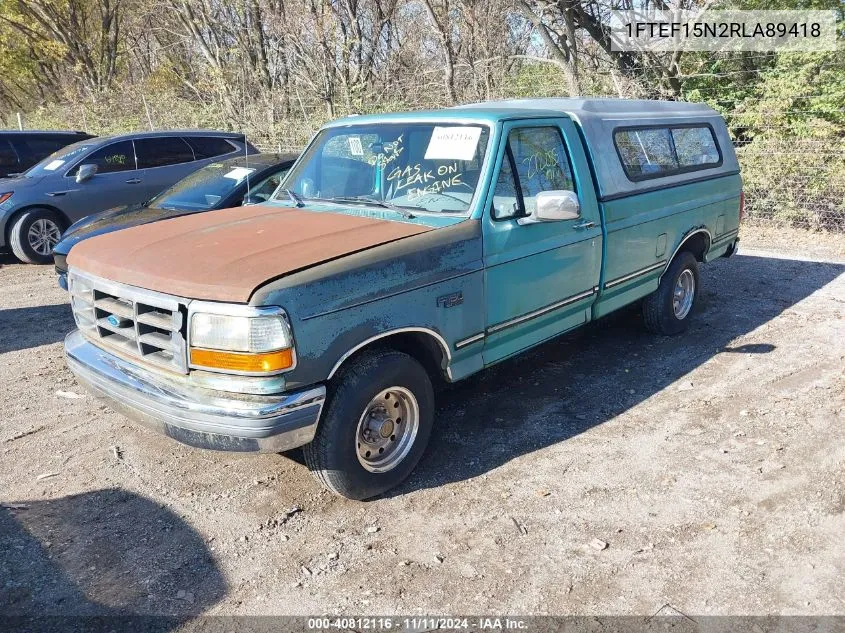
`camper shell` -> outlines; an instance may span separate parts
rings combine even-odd
[[[605,201],[703,179],[739,174],[740,169],[724,119],[718,112],[705,104],[667,101],[632,100],[604,98],[575,99],[571,98],[545,98],[541,99],[515,99],[459,106],[453,109],[489,111],[492,107],[501,112],[503,117],[524,117],[529,114],[536,117],[565,115],[576,122],[583,135],[585,145],[595,172],[595,180],[599,201]],[[717,164],[703,168],[680,170],[674,174],[651,178],[631,179],[624,170],[614,139],[616,131],[657,128],[664,126],[687,126],[696,124],[706,124],[715,137],[721,157]]]

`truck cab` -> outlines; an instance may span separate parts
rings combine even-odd
[[[350,117],[326,125],[317,133],[268,204],[183,217],[91,238],[73,249],[68,259],[71,300],[78,328],[65,342],[67,363],[81,381],[134,419],[191,446],[221,450],[278,452],[303,445],[307,464],[320,482],[335,493],[354,499],[370,498],[399,484],[419,462],[431,432],[437,383],[457,381],[629,304],[641,301],[645,326],[661,336],[679,334],[690,324],[700,290],[699,264],[736,251],[742,197],[739,169],[723,119],[713,109],[698,104],[602,99],[544,99],[484,103],[438,111]]]

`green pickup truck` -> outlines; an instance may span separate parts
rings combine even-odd
[[[699,264],[735,253],[743,201],[739,167],[723,118],[707,106],[687,103],[601,99],[541,99],[483,103],[437,111],[349,117],[328,124],[318,132],[269,203],[176,218],[95,237],[76,246],[69,255],[69,290],[78,329],[65,339],[66,362],[81,382],[125,414],[181,442],[210,450],[282,452],[302,445],[308,467],[329,490],[362,500],[384,492],[406,479],[423,455],[433,426],[436,383],[456,381],[631,303],[641,302],[646,327],[663,336],[681,333],[693,317],[700,290]]]

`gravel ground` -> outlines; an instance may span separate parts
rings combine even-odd
[[[645,334],[636,310],[624,311],[441,392],[438,419],[428,453],[410,480],[388,497],[365,503],[351,502],[321,491],[297,455],[237,455],[194,450],[145,431],[99,403],[77,385],[61,359],[61,340],[74,327],[67,302],[49,267],[18,266],[5,256],[0,274],[0,380],[3,412],[0,428],[0,614],[410,614],[414,613],[653,614],[664,608],[688,614],[845,614],[845,326],[845,239],[836,236],[745,229],[740,255],[704,266],[702,306],[689,332],[678,338],[660,338]]]

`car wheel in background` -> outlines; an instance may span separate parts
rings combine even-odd
[[[9,233],[9,242],[13,253],[21,262],[33,264],[48,264],[53,261],[52,254],[53,248],[60,240],[64,224],[57,214],[49,209],[34,208],[25,211],[16,218]]]
[[[694,255],[686,250],[677,255],[663,275],[657,290],[645,298],[643,305],[643,315],[646,328],[653,333],[668,335],[678,334],[687,328],[694,310],[700,289],[698,263]]]
[[[370,498],[397,486],[410,474],[419,461],[427,445],[433,424],[434,396],[431,380],[422,365],[409,355],[388,349],[365,353],[345,368],[332,386],[332,392],[313,441],[303,447],[305,460],[312,473],[328,490],[345,497],[358,500]]]

